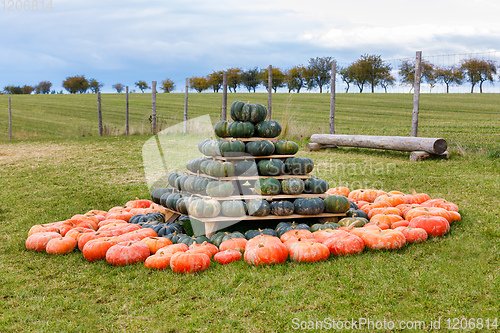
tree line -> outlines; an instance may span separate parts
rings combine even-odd
[[[475,58],[471,58],[462,61],[459,65],[444,67],[436,66],[428,61],[422,59],[421,66],[421,74],[422,82],[428,83],[432,88],[438,83],[445,84],[447,94],[451,85],[460,85],[470,81],[472,94],[475,87],[479,85],[479,90],[482,94],[484,81],[494,83],[497,72],[497,67],[494,61]],[[332,57],[318,57],[309,59],[308,65],[299,65],[283,70],[277,67],[272,67],[272,76],[271,89],[275,92],[280,88],[287,88],[289,93],[294,92],[299,93],[303,89],[311,90],[318,88],[320,93],[330,85],[332,63],[336,60]],[[372,55],[364,54],[357,60],[346,66],[337,68],[337,73],[346,86],[346,93],[353,87],[357,87],[361,94],[368,86],[373,94],[376,87],[382,87],[386,93],[387,88],[396,84],[395,71],[389,63],[383,61],[380,55]],[[189,79],[189,88],[201,93],[207,90],[212,90],[215,94],[222,89],[224,72],[227,72],[227,84],[229,92],[235,92],[243,86],[249,92],[256,92],[257,87],[262,86],[268,89],[269,68],[261,69],[255,67],[245,70],[239,67],[216,71],[201,77],[194,76]],[[104,84],[92,78],[88,79],[83,75],[77,75],[66,78],[62,83],[63,88],[71,94],[82,93],[96,93],[100,91]],[[41,81],[37,86],[4,86],[3,94],[42,94],[57,93],[52,88],[52,83],[48,81]],[[415,62],[410,60],[402,60],[399,65],[397,72],[401,84],[413,87],[415,76]],[[160,82],[159,88],[166,93],[172,92],[175,88],[174,81],[168,78]],[[135,81],[135,86],[142,92],[152,88],[143,80]],[[125,87],[122,83],[117,83],[111,86],[119,93],[123,93]]]

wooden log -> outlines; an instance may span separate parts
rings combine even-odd
[[[321,149],[334,148],[339,148],[335,145],[324,145],[317,143],[310,143],[306,144],[306,151],[320,151]]]
[[[444,139],[440,138],[410,137],[392,136],[349,135],[316,134],[312,134],[310,141],[314,143],[318,143],[324,145],[331,145],[355,147],[404,151],[423,151],[434,154],[439,155],[443,154],[447,148],[447,143]]]
[[[410,155],[410,162],[412,162],[429,159],[441,159],[445,158],[448,159],[450,155],[448,151],[446,151],[442,154],[433,154],[423,151],[412,151]]]

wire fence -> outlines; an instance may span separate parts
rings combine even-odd
[[[450,146],[460,150],[498,149],[500,145],[500,88],[498,73],[491,73],[492,80],[481,78],[482,82],[475,81],[474,94],[470,94],[472,84],[465,75],[461,84],[451,82],[446,94],[446,84],[440,79],[430,80],[423,71],[421,87],[418,136],[441,137],[447,140]],[[411,80],[403,80],[401,74],[402,64],[415,65],[415,58],[382,60],[382,65],[390,68],[389,73],[394,79],[390,85],[376,84],[371,94],[370,76],[363,87],[363,93],[358,85],[351,81],[349,88],[339,72],[348,67],[353,63],[337,63],[335,110],[335,132],[339,134],[391,135],[410,136],[411,130],[413,95]],[[12,95],[12,126],[13,138],[19,140],[45,138],[95,136],[99,134],[96,96],[91,94],[76,95]],[[283,125],[283,136],[299,140],[304,139],[315,133],[329,133],[330,93],[321,94],[301,89],[301,94],[280,90],[272,95],[273,117]],[[123,135],[126,130],[125,118],[126,100],[125,94],[101,94],[103,135]],[[156,95],[156,118],[158,131],[184,121],[185,93],[161,93]],[[130,134],[151,134],[152,101],[150,92],[129,94],[129,108]],[[214,123],[221,119],[223,93],[189,93],[187,109],[189,119],[208,114]],[[460,68],[469,59],[478,59],[487,64],[498,64],[498,51],[484,53],[430,56],[423,55],[423,64],[431,64],[436,69]],[[236,100],[267,105],[268,93],[228,93],[227,98],[229,105]],[[9,120],[6,106],[8,96],[0,96],[0,140],[8,139]],[[480,85],[483,93],[479,93]]]

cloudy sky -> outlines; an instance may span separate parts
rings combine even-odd
[[[0,86],[29,84],[34,85],[43,80],[50,80],[56,89],[61,90],[61,83],[67,76],[84,75],[104,83],[103,92],[111,92],[113,84],[119,82],[132,87],[137,80],[160,81],[168,77],[174,80],[178,91],[183,91],[184,78],[204,75],[231,67],[251,68],[256,66],[263,68],[270,64],[284,69],[299,64],[306,64],[311,57],[333,56],[340,64],[347,64],[358,59],[361,54],[379,54],[384,59],[414,58],[416,50],[421,50],[425,56],[490,52],[500,49],[500,4],[499,0],[411,1],[380,0],[376,1],[278,0],[156,0],[135,1],[87,0],[83,1],[51,0],[52,9],[40,7],[42,2],[38,0],[38,10],[18,10],[10,4],[21,2],[5,0],[0,6]]]

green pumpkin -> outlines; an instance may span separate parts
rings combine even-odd
[[[261,104],[252,104],[246,103],[242,108],[240,113],[237,116],[239,121],[246,121],[251,122],[254,124],[256,124],[263,121],[267,118],[268,115],[267,110],[265,106]]]
[[[242,121],[241,114],[243,108],[246,103],[245,103],[241,101],[236,101],[232,103],[230,107],[230,115],[233,120],[238,121]]]
[[[212,161],[212,162],[206,165],[204,169],[206,174],[213,177],[231,177],[235,175],[235,168],[234,164],[230,162]]]
[[[245,150],[245,143],[239,140],[234,140],[230,141],[221,141],[219,144],[219,150],[222,156],[226,157],[229,156],[240,156],[244,154]]]
[[[200,163],[199,171],[202,173],[207,174],[207,167],[214,161],[211,159],[206,159]]]
[[[304,189],[304,193],[313,194],[320,194],[325,193],[328,189],[329,187],[328,182],[314,176],[313,177],[304,181],[304,185],[305,185]]]
[[[366,219],[369,219],[368,214],[362,210],[361,209],[357,209],[349,208],[346,212],[346,216],[349,217],[362,217]]]
[[[328,197],[324,199],[325,207],[325,211],[329,213],[343,213],[347,212],[350,208],[350,203],[348,199],[346,197],[337,195],[329,195]]]
[[[280,237],[285,233],[288,231],[293,230],[309,230],[310,232],[310,228],[307,224],[301,223],[302,224],[297,224],[294,222],[280,222],[276,227],[277,236]]]
[[[186,235],[186,236],[179,237],[178,243],[182,243],[187,245],[189,246],[193,244],[202,244],[203,242],[207,242],[207,244],[210,240],[205,236],[199,236],[197,237],[193,236],[191,237]]]
[[[271,210],[271,214],[279,216],[288,216],[293,214],[294,212],[294,205],[293,203],[289,201],[284,200],[282,201],[274,201],[270,204]]]
[[[313,224],[311,227],[311,232],[315,232],[320,230],[324,230],[328,229],[335,230],[341,227],[340,226],[338,223],[331,222],[327,222],[325,223],[321,223]]]
[[[200,170],[200,164],[207,159],[201,157],[197,157],[190,160],[186,163],[186,168],[190,171],[194,173],[198,173]]]
[[[293,155],[297,153],[299,149],[299,147],[297,143],[293,141],[290,141],[280,140],[275,143],[275,154],[280,155]]]
[[[281,191],[281,183],[277,179],[270,177],[271,178],[266,178],[257,180],[254,187],[255,193],[262,195],[276,195],[280,193]]]
[[[237,121],[229,123],[228,128],[228,133],[230,137],[241,138],[249,138],[253,136],[254,134],[254,125],[250,122],[238,122]]]
[[[277,235],[276,231],[273,229],[265,228],[267,229],[250,230],[246,231],[245,234],[245,238],[247,238],[249,240],[260,235],[268,235],[276,237]]]
[[[169,196],[174,193],[178,193],[178,190],[176,189],[172,189],[172,190],[165,193],[161,195],[160,200],[160,205],[167,207],[167,206],[166,202]]]
[[[151,191],[151,199],[154,203],[159,204],[160,204],[160,197],[166,193],[172,193],[172,189],[174,188],[156,188]]]
[[[200,200],[194,200],[190,202],[188,209],[189,215],[200,218],[212,218],[218,216],[221,210],[221,205],[217,200],[207,199]]]
[[[208,183],[206,188],[206,192],[208,196],[215,197],[228,197],[232,195],[234,191],[234,187],[232,183],[229,181],[213,181],[209,183]]]
[[[189,205],[192,201],[197,200],[201,200],[201,198],[193,196],[191,197],[183,197],[179,198],[176,202],[176,206],[175,210],[185,215],[189,214]]]
[[[252,216],[263,217],[261,216],[266,216],[270,214],[270,205],[266,200],[258,199],[253,199],[248,202],[247,206],[248,214]]]
[[[194,188],[194,184],[198,179],[199,177],[192,175],[190,175],[186,180],[184,183],[184,191],[191,193],[195,193]]]
[[[202,177],[198,177],[196,181],[194,182],[193,187],[193,193],[204,195],[206,194],[206,188],[208,184],[210,181],[209,179]]]
[[[280,135],[282,130],[281,126],[277,121],[273,120],[267,120],[269,121],[264,121],[260,122],[255,125],[255,136],[260,137],[268,138],[272,138],[276,137]]]
[[[251,155],[254,156],[268,156],[273,154],[275,148],[273,143],[267,140],[263,140],[261,141],[251,141],[246,144],[246,152]]]
[[[282,180],[281,184],[282,190],[283,193],[289,195],[297,195],[301,194],[304,190],[304,181],[298,178],[288,178],[290,179],[286,179]]]
[[[181,198],[181,194],[179,193],[172,193],[166,198],[164,207],[165,206],[172,210],[176,210],[176,204],[177,200]]]
[[[324,201],[320,198],[299,198],[294,201],[294,210],[296,214],[303,215],[317,215],[323,213],[324,209],[325,209],[325,205]]]
[[[238,176],[257,176],[258,174],[257,166],[254,160],[244,160],[237,163],[236,162],[235,169],[235,175]]]
[[[175,184],[175,188],[181,191],[185,191],[184,182],[187,180],[188,176],[187,174],[181,174],[177,179],[176,177]]]
[[[216,135],[222,138],[228,137],[229,135],[227,131],[227,129],[229,122],[227,121],[219,121],[214,127],[214,131]]]
[[[217,139],[216,140],[214,139],[215,140],[210,140],[205,142],[202,146],[202,153],[206,156],[220,156],[221,154],[219,148],[219,144],[221,140]]]
[[[200,152],[200,153],[204,154],[203,152],[203,148],[204,144],[205,144],[213,139],[205,139],[201,140],[198,144],[198,149]]]
[[[343,227],[362,227],[370,221],[366,219],[361,217],[347,217],[338,221],[338,224],[342,226]]]
[[[238,232],[232,232],[232,233],[220,231],[216,233],[210,238],[210,242],[218,247],[219,247],[222,242],[229,239],[241,238],[245,238],[245,237],[242,233]]]
[[[285,160],[285,173],[287,174],[298,175],[304,175],[309,173],[313,170],[314,166],[314,162],[309,158],[295,157],[290,157]]]
[[[284,171],[285,166],[284,165],[283,161],[282,161],[278,159],[271,159],[267,160],[262,160],[258,162],[257,166],[259,175],[264,176],[276,176],[281,175]]]
[[[239,217],[247,215],[246,214],[247,208],[246,203],[240,200],[235,200],[233,201],[224,201],[221,205],[222,216],[223,215],[229,217]]]
[[[168,180],[169,185],[173,187],[176,187],[175,184],[176,179],[181,175],[176,172],[173,172],[169,174],[167,178]]]

